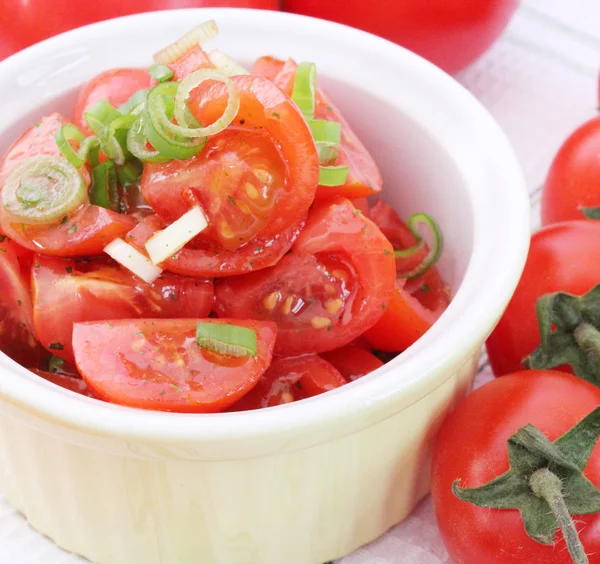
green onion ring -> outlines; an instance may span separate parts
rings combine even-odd
[[[410,271],[397,273],[398,278],[412,279],[421,276],[435,264],[439,259],[441,255],[443,247],[443,235],[436,221],[429,215],[425,213],[416,213],[409,218],[407,222],[408,229],[417,240],[416,244],[407,249],[396,250],[394,254],[396,258],[409,258],[424,248],[425,244],[424,238],[417,228],[422,225],[428,227],[432,235],[432,245],[430,251],[420,264]]]
[[[174,72],[167,66],[162,64],[153,64],[148,68],[148,72],[153,79],[160,83],[165,82],[172,80],[174,76]]]
[[[127,149],[137,158],[145,162],[165,162],[169,160],[168,158],[161,156],[160,152],[156,150],[152,150],[148,149],[147,144],[148,140],[144,132],[144,115],[140,114],[136,119],[127,134]]]
[[[256,332],[250,328],[228,324],[221,324],[206,322],[201,322],[197,325],[196,334],[196,340],[199,346],[217,353],[237,357],[255,357],[257,354],[257,341]]]
[[[99,140],[94,136],[86,138],[84,134],[73,124],[65,124],[55,134],[55,140],[58,147],[62,154],[71,164],[77,168],[83,167],[88,157],[90,150],[99,146],[100,144]],[[76,152],[69,141],[76,141],[79,145],[79,150]]]
[[[316,143],[320,143],[332,145],[339,145],[341,142],[341,126],[338,122],[323,120],[317,120],[309,119],[307,122]]]
[[[315,63],[309,62],[303,62],[298,65],[294,80],[292,94],[292,99],[304,115],[306,119],[313,119],[315,111],[316,87],[316,79],[317,73]]]
[[[340,166],[320,166],[319,175],[319,185],[331,187],[336,186],[344,185],[349,173],[349,167],[344,165]]]
[[[87,199],[87,188],[81,176],[76,168],[64,158],[56,156],[38,156],[25,159],[15,166],[5,181],[0,197],[1,203],[6,210],[24,224],[50,224],[56,222],[82,205]]]

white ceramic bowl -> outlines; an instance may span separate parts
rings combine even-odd
[[[371,375],[326,395],[289,405],[248,413],[185,415],[140,411],[99,402],[53,386],[0,354],[0,481],[10,502],[39,530],[63,547],[103,564],[317,564],[340,556],[373,539],[406,516],[428,490],[430,445],[442,417],[470,387],[482,344],[502,313],[520,277],[528,245],[528,200],[518,163],[500,128],[472,96],[447,75],[419,57],[383,39],[333,23],[273,12],[210,9],[153,13],[109,21],[72,31],[27,49],[0,64],[0,151],[42,114],[58,109],[68,113],[78,85],[108,67],[148,65],[151,54],[202,20],[215,17],[222,31],[217,46],[246,63],[264,54],[315,61],[324,85],[377,159],[385,180],[385,197],[405,216],[422,209],[434,215],[442,226],[447,246],[439,267],[455,291],[453,302],[435,326],[409,350]]]

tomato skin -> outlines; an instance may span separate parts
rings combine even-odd
[[[163,268],[171,272],[187,276],[200,277],[222,277],[243,274],[269,267],[277,263],[291,247],[304,225],[304,220],[272,238],[264,239],[259,236],[249,243],[234,251],[229,251],[210,241],[204,241],[202,246],[187,246],[161,264]],[[145,252],[144,244],[155,232],[166,227],[157,215],[150,215],[143,219],[127,236],[127,241],[141,251]]]
[[[561,532],[557,534],[555,546],[544,546],[527,537],[519,511],[482,508],[457,499],[451,491],[452,482],[458,478],[462,487],[479,487],[509,469],[507,441],[521,426],[531,423],[551,440],[555,440],[600,405],[600,389],[571,375],[552,371],[532,371],[515,373],[488,383],[461,402],[444,423],[435,443],[432,470],[432,494],[438,523],[444,543],[453,561],[465,564],[505,564],[520,562],[535,564],[566,564],[571,562]],[[600,522],[600,514],[576,516],[576,522],[580,538],[592,564],[600,563],[600,538],[597,533]],[[584,473],[596,486],[600,486],[600,444],[596,444]]]
[[[208,413],[221,411],[229,407],[252,389],[269,366],[276,334],[276,326],[271,323],[251,321],[234,321],[236,325],[247,327],[255,331],[257,336],[257,356],[240,358],[227,357],[206,351],[198,346],[195,340],[196,327],[199,322],[222,324],[231,322],[224,319],[130,320],[126,319],[107,322],[76,323],[73,332],[73,344],[78,368],[92,392],[101,399],[127,406],[164,411]]]
[[[496,40],[508,23],[518,4],[518,0],[455,0],[451,3],[444,0],[429,0],[425,4],[420,0],[380,0],[375,6],[360,0],[283,0],[283,9],[286,11],[335,21],[382,36],[411,50],[431,61],[449,73],[455,73],[474,61]]]
[[[213,301],[213,284],[208,280],[185,278],[166,272],[151,284],[147,284],[124,269],[102,259],[83,263],[72,260],[38,256],[32,269],[33,321],[40,340],[49,351],[74,364],[72,344],[72,323],[110,319],[136,318],[145,317],[151,318],[206,317],[210,311]]]
[[[126,15],[142,12],[176,8],[217,7],[241,7],[274,10],[279,10],[279,0],[130,0],[126,2],[119,0],[106,0],[101,3],[89,3],[85,5],[68,1],[57,2],[53,0],[30,0],[26,2],[19,0],[3,0],[2,9],[0,13],[0,59],[44,39],[71,29],[95,22]]]
[[[180,81],[193,72],[202,68],[214,68],[214,67],[205,51],[198,45],[187,52],[181,57],[168,65],[174,74],[173,80]]]
[[[31,253],[21,248],[13,241],[3,235],[0,239],[0,350],[12,359],[26,367],[40,367],[44,365],[50,356],[43,348],[39,342],[34,329],[32,303],[28,273],[25,266],[31,259]]]
[[[572,133],[568,139],[562,145],[554,159],[545,182],[541,202],[541,213],[543,225],[569,220],[576,220],[585,218],[579,208],[594,207],[600,207],[600,116],[585,123]]]
[[[518,286],[500,321],[487,341],[487,351],[494,374],[498,376],[522,369],[522,360],[539,346],[540,340],[536,312],[536,301],[538,297],[551,292],[562,291],[581,296],[600,282],[600,222],[581,220],[560,223],[547,226],[532,235],[528,258]]]
[[[230,411],[241,411],[265,408],[283,404],[317,395],[344,385],[346,381],[334,366],[330,363],[316,355],[303,355],[296,357],[275,358],[256,386],[240,400],[230,408]]]
[[[353,345],[347,345],[338,349],[320,354],[320,356],[325,360],[331,363],[342,375],[346,381],[351,382],[366,375],[382,366],[385,364],[368,350],[362,347]]]
[[[32,369],[31,372],[59,386],[79,394],[94,398],[95,397],[87,385],[82,379],[67,375],[54,373],[43,370]]]
[[[138,90],[150,88],[152,81],[147,69],[131,68],[118,68],[105,71],[94,77],[81,88],[73,109],[72,120],[86,135],[93,135],[85,120],[84,115],[95,102],[102,100],[106,100],[114,106],[117,107],[125,102]]]
[[[355,339],[380,318],[393,292],[395,268],[391,245],[375,225],[354,208],[348,200],[340,198],[331,202],[315,205],[309,214],[306,225],[288,254],[273,267],[242,276],[220,280],[215,286],[216,308],[220,315],[242,319],[252,318],[273,320],[278,323],[278,336],[275,353],[278,357],[322,352],[340,347]],[[334,298],[338,306],[329,308]]]

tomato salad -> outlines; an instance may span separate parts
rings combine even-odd
[[[315,63],[261,57],[249,72],[220,50],[204,51],[203,44],[217,35],[217,24],[209,20],[156,54],[149,69],[121,68],[103,72],[81,88],[71,119],[56,113],[44,117],[14,142],[0,163],[0,281],[0,350],[42,378],[72,391],[122,405],[155,410],[204,413],[267,407],[315,396],[366,375],[383,364],[380,352],[396,354],[408,347],[432,325],[449,303],[449,290],[434,266],[441,252],[442,236],[432,217],[416,213],[405,224],[379,196],[383,183],[374,160],[318,82]]]

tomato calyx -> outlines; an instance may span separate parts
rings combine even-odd
[[[582,297],[563,292],[549,293],[537,299],[536,306],[541,343],[523,362],[526,367],[536,369],[548,369],[567,364],[571,366],[576,375],[600,387],[600,283]]]
[[[571,516],[600,512],[600,490],[584,476],[583,472],[600,435],[600,407],[598,407],[565,434],[552,442],[534,426],[529,424],[521,428],[507,440],[510,469],[483,486],[472,488],[459,487],[460,480],[455,480],[452,486],[453,494],[463,501],[482,507],[498,509],[519,509],[528,536],[540,544],[553,545],[557,527],[561,529],[573,562],[577,564],[584,564],[588,561]]]

